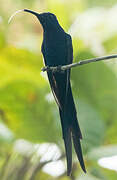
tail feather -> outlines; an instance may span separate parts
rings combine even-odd
[[[66,118],[63,117],[65,117],[63,111],[62,113],[61,109],[59,109],[61,120],[62,129],[64,144],[65,144],[65,148],[67,161],[67,175],[70,176],[72,169],[72,143],[71,134],[71,130],[68,124],[68,122],[66,122]]]
[[[82,169],[86,174],[86,171],[83,158],[81,146],[80,141],[81,138],[82,140],[82,136],[81,132],[77,119],[77,115],[73,98],[71,88],[71,86],[69,86],[68,91],[67,97],[68,99],[67,104],[65,109],[63,109],[59,108],[60,116],[62,127],[63,137],[65,146],[67,162],[67,175],[70,175],[72,170],[72,139],[73,137],[73,142],[75,150],[76,153]]]
[[[76,113],[75,115],[72,119],[72,130],[75,135],[78,139],[82,139],[82,134],[78,123]]]
[[[70,176],[71,175],[72,165],[72,148],[71,133],[69,128],[66,132],[65,134],[64,132],[64,137],[63,137],[65,145],[66,154],[67,162],[67,175]]]
[[[86,171],[83,158],[81,146],[79,137],[77,137],[74,133],[72,136],[73,138],[73,142],[76,154],[77,154],[77,157],[80,163],[82,169],[86,174]]]

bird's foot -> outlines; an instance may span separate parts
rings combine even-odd
[[[47,66],[46,66],[41,69],[44,73],[44,71],[50,72],[51,70],[52,73],[56,73],[56,72],[60,73],[64,73],[66,71],[64,70],[63,70],[61,65],[59,65],[55,67]]]
[[[62,70],[62,66],[60,65],[58,65],[57,68],[57,72],[62,73],[64,73],[64,70]]]
[[[61,65],[58,65],[57,68],[57,72],[59,72],[60,74],[61,70]]]
[[[51,71],[49,66],[46,66],[41,69],[43,72],[48,71],[46,72]]]
[[[50,67],[48,66],[46,66],[46,70],[47,72],[51,71]]]

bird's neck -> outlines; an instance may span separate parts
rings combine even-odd
[[[51,40],[56,39],[57,39],[63,36],[65,32],[64,31],[61,27],[60,27],[56,29],[52,29],[44,30],[43,32],[44,38]]]
[[[44,28],[44,33],[47,34],[59,34],[64,32],[63,28],[59,25],[55,25],[57,26]]]

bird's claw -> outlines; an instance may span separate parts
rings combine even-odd
[[[42,68],[43,73],[45,71],[50,72],[51,70],[52,73],[56,73],[56,72],[60,73],[64,73],[64,69],[63,71],[61,67],[63,66],[59,65],[57,67],[53,67],[53,68],[49,66],[46,66]]]
[[[49,72],[47,71],[51,71],[49,66],[46,66],[41,69],[43,72],[45,71]]]
[[[57,72],[62,73],[64,73],[64,70],[62,70],[62,66],[60,65],[58,65],[57,68]]]
[[[47,72],[51,71],[49,66],[46,66],[46,68]]]
[[[58,65],[57,68],[57,72],[61,72],[61,65]]]

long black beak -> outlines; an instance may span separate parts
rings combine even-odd
[[[21,9],[23,10],[19,10],[12,14],[8,21],[8,23],[10,23],[14,16],[18,13],[23,11],[26,12],[30,13],[36,16],[36,18],[37,16],[39,20],[40,14],[30,10],[26,9]]]
[[[31,10],[25,9],[23,11],[33,14],[34,14],[34,15],[39,17],[39,13],[37,13]]]

